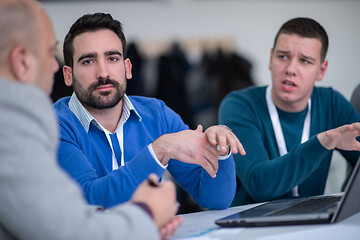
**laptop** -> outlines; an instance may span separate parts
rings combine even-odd
[[[283,199],[270,201],[254,207],[231,215],[217,220],[214,222],[221,227],[252,227],[271,226],[294,225],[308,224],[327,223],[334,223],[342,220],[360,211],[360,172],[359,168],[360,164],[360,158],[356,164],[349,179],[344,193],[340,195],[325,195],[301,198]]]

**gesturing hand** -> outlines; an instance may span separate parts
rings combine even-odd
[[[219,154],[224,155],[228,154],[227,144],[231,147],[232,152],[236,153],[240,151],[241,154],[246,154],[244,149],[240,142],[235,135],[229,129],[224,126],[216,126],[208,128],[203,134],[203,127],[199,124],[196,130],[186,130],[175,133],[162,135],[152,143],[152,147],[155,154],[159,160],[163,165],[166,165],[170,159],[176,159],[183,162],[195,164],[202,166],[209,174],[210,176],[215,177],[218,170],[218,160]],[[219,152],[217,149],[218,144],[221,147]]]
[[[234,133],[227,127],[223,125],[216,125],[218,126],[213,126],[208,128],[205,132],[206,135],[209,142],[214,146],[219,146],[219,154],[222,156],[227,155],[229,152],[229,147],[233,154],[240,152],[241,155],[245,155],[246,153],[241,143]]]
[[[202,131],[202,127],[203,126],[199,125],[196,130],[186,130],[175,133],[163,135],[157,139],[152,143],[152,147],[155,154],[159,160],[163,165],[166,165],[170,159],[176,159],[183,162],[195,164],[202,166],[209,174],[210,176],[215,177],[218,169],[218,153],[216,149],[213,145],[209,143],[206,136]]]
[[[360,144],[356,139],[360,134],[360,124],[359,122],[348,125],[344,125],[337,128],[326,131],[319,134],[318,133],[318,138],[320,142],[326,149],[330,150],[336,148],[343,150],[353,150],[360,151]]]

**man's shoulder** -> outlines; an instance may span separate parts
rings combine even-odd
[[[68,104],[70,99],[70,97],[64,97],[62,98],[61,98],[54,103],[53,106],[58,116],[64,115],[65,114],[69,114],[70,110],[71,111]]]
[[[15,102],[19,102],[23,106],[35,104],[38,106],[41,105],[45,105],[49,107],[51,105],[49,97],[45,94],[42,90],[35,86],[30,84],[25,84],[1,78],[0,79],[0,85],[2,101]]]
[[[313,95],[324,100],[327,99],[337,99],[342,98],[340,99],[345,99],[345,98],[340,92],[336,90],[331,87],[321,86],[315,86],[313,90]]]
[[[251,103],[249,104],[255,103],[259,102],[257,101],[265,100],[265,96],[266,86],[252,86],[243,89],[230,92],[224,99],[223,102],[233,102],[233,101],[246,104]]]
[[[20,83],[1,78],[0,79],[0,100],[3,105],[5,103],[9,106],[13,106],[11,110],[18,111],[22,109],[23,113],[25,113],[29,115],[40,116],[45,122],[47,118],[53,118],[52,114],[53,115],[50,98],[38,87],[34,85]]]
[[[145,119],[149,120],[148,122],[160,121],[164,121],[174,123],[178,123],[182,126],[184,125],[183,121],[181,119],[180,115],[179,115],[173,110],[165,104],[165,102],[159,99],[150,97],[134,96],[128,96],[129,99],[131,103],[143,119]]]
[[[132,103],[136,102],[138,104],[144,104],[148,103],[152,104],[162,102],[162,100],[152,97],[141,96],[133,95],[128,95],[128,97]]]
[[[3,122],[4,131],[10,131],[11,127],[16,125],[16,129],[26,129],[27,132],[31,131],[33,135],[40,129],[46,131],[55,137],[57,128],[55,115],[52,108],[50,98],[38,87],[34,85],[20,83],[0,78],[0,103],[2,111],[1,115]]]
[[[237,97],[235,96],[244,97],[252,97],[257,96],[259,95],[264,96],[266,90],[266,86],[251,86],[240,90],[236,90],[229,93],[228,96]]]
[[[161,100],[156,98],[140,96],[128,96],[129,100],[136,110],[142,112],[142,111],[151,109],[152,111],[155,109],[162,109],[167,105]]]
[[[77,119],[69,107],[69,105],[70,97],[64,97],[60,99],[53,104],[54,109],[57,115],[58,121],[60,125],[62,125],[66,122],[68,124],[72,123],[73,122]]]

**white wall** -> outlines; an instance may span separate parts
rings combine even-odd
[[[360,81],[360,32],[359,28],[360,20],[360,0],[235,0],[154,0],[152,1],[132,1],[118,2],[114,1],[48,2],[42,3],[53,21],[58,39],[61,43],[70,27],[76,19],[84,14],[102,11],[110,13],[123,23],[126,36],[128,40],[152,41],[162,41],[178,39],[207,38],[214,38],[224,36],[229,36],[236,40],[236,50],[247,57],[253,64],[253,77],[258,85],[270,83],[270,74],[268,70],[269,55],[275,35],[281,24],[293,17],[302,16],[314,18],[322,24],[327,31],[330,39],[330,43],[328,55],[329,67],[324,79],[319,85],[331,86],[340,91],[345,97],[349,99],[354,88]]]

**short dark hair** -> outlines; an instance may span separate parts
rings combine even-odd
[[[118,36],[122,43],[123,51],[123,55],[126,56],[125,49],[126,51],[126,41],[125,36],[123,32],[122,24],[117,20],[113,19],[113,18],[110,14],[100,13],[95,13],[93,14],[88,14],[84,15],[77,20],[71,27],[65,38],[63,46],[64,61],[65,65],[73,67],[73,56],[74,52],[73,45],[73,41],[76,36],[86,32],[92,32],[97,31],[103,29],[108,29],[114,32]]]
[[[320,55],[322,63],[325,59],[327,52],[329,43],[328,36],[324,28],[316,21],[310,18],[306,18],[298,17],[300,18],[295,18],[288,21],[282,25],[275,38],[274,45],[273,47],[275,48],[277,41],[279,35],[283,33],[286,34],[296,34],[302,37],[313,38],[320,40],[322,46],[321,48]]]

